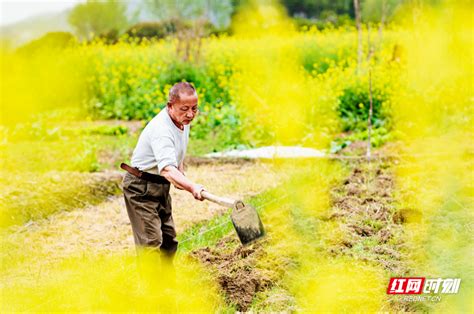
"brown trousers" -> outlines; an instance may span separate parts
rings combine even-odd
[[[126,172],[123,182],[123,190],[126,207],[131,224],[135,243],[138,248],[142,247],[160,250],[168,256],[172,257],[177,250],[178,242],[176,239],[176,233],[172,215],[171,197],[169,193],[170,188],[170,184],[159,184],[143,180]]]

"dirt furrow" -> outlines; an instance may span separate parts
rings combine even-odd
[[[379,264],[392,273],[402,275],[407,271],[406,266],[403,260],[401,250],[403,243],[401,239],[403,218],[396,208],[393,196],[394,190],[394,178],[390,166],[390,161],[378,159],[369,163],[365,161],[353,161],[348,164],[352,171],[341,186],[336,187],[331,191],[333,204],[330,219],[338,222],[342,235],[330,249],[330,253],[334,255],[348,255],[360,259],[373,262]]]
[[[391,166],[394,161],[379,155],[369,163],[364,159],[345,159],[341,161],[348,170],[349,175],[338,184],[330,188],[330,206],[327,212],[308,220],[304,215],[300,217],[296,215],[297,219],[303,219],[307,223],[317,223],[319,228],[332,230],[327,238],[321,240],[328,246],[320,247],[316,242],[314,248],[317,252],[321,248],[320,254],[336,257],[340,256],[349,257],[355,261],[363,261],[380,267],[387,272],[401,277],[409,272],[409,267],[405,261],[403,234],[404,212],[398,209],[395,194],[395,181]],[[235,236],[230,236],[219,241],[216,246],[200,248],[192,252],[192,256],[199,260],[211,270],[228,302],[240,311],[250,310],[256,296],[277,286],[283,289],[289,289],[281,285],[283,278],[275,277],[276,269],[262,269],[257,261],[265,258],[266,252],[271,244],[267,240],[262,240],[248,248],[240,246]],[[297,204],[288,199],[285,204],[281,203],[282,207],[288,206],[296,210]],[[392,309],[405,310],[410,309],[402,304],[392,304]],[[280,256],[277,261],[283,263],[296,257]],[[307,185],[299,188],[306,192]],[[284,291],[287,295],[291,296],[291,291]],[[296,260],[288,264],[297,264]],[[304,184],[312,185],[311,181]]]
[[[268,288],[272,285],[272,280],[264,271],[255,267],[257,259],[263,254],[262,246],[265,244],[261,241],[246,247],[242,247],[235,236],[228,236],[219,241],[215,248],[205,247],[192,252],[191,256],[199,260],[205,265],[211,268],[225,296],[228,303],[235,305],[237,311],[248,311],[256,293]]]

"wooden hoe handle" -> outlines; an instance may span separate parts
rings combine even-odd
[[[234,207],[235,201],[231,199],[218,196],[215,195],[206,191],[202,191],[201,194],[201,196],[205,199],[223,206],[225,207],[232,208]]]

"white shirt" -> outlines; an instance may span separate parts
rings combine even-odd
[[[183,162],[186,151],[189,138],[190,125],[185,125],[183,130],[181,130],[173,123],[166,107],[148,123],[140,135],[138,142],[133,153],[131,162],[132,166],[144,171],[154,172],[158,169],[158,175],[164,167],[171,165],[176,167]]]

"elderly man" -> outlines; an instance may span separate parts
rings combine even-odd
[[[123,191],[128,214],[131,222],[136,247],[144,247],[160,249],[167,257],[173,257],[178,245],[172,214],[171,198],[169,192],[171,183],[179,189],[188,191],[198,200],[203,200],[201,193],[204,189],[202,185],[194,183],[185,176],[183,163],[189,138],[190,124],[198,112],[198,97],[194,87],[190,83],[181,82],[174,85],[169,92],[168,102],[166,108],[153,118],[144,129],[141,134],[131,160],[132,167],[122,164],[122,168],[128,171],[123,180]]]

